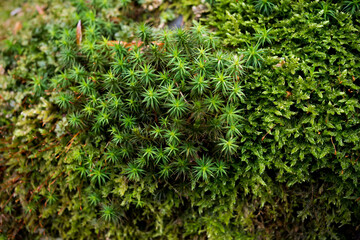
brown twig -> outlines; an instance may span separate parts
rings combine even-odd
[[[262,142],[265,138],[277,124],[276,124],[262,137]]]
[[[78,132],[78,133],[74,135],[72,139],[70,140],[68,145],[67,147],[66,154],[68,152],[71,146],[75,139],[80,133],[81,131]]]
[[[331,137],[331,141],[335,151],[334,153],[336,156],[337,153],[335,145],[333,141],[332,136]]]
[[[181,91],[179,91],[180,94],[184,99],[187,104],[188,102],[185,97]],[[177,83],[175,81],[175,85],[178,87],[179,87]]]
[[[144,44],[143,43],[142,41],[133,41],[129,43],[130,42],[118,41],[108,41],[107,45],[109,46],[113,46],[117,44],[120,44],[124,46],[125,47],[131,47],[137,45],[135,46],[139,47]],[[164,44],[165,43],[160,43],[155,41],[153,42],[152,43],[158,46],[163,46]]]

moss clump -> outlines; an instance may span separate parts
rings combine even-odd
[[[116,238],[123,239],[158,239],[207,238],[211,239],[296,238],[352,238],[359,224],[358,155],[359,146],[358,55],[358,24],[354,13],[346,13],[345,5],[338,3],[301,2],[292,4],[288,1],[225,1],[208,1],[213,6],[207,23],[218,28],[216,35],[200,24],[194,23],[192,29],[157,30],[144,25],[133,24],[129,18],[119,23],[118,17],[123,9],[140,5],[123,1],[119,9],[110,1],[77,1],[72,5],[64,3],[69,9],[48,7],[49,15],[41,17],[18,33],[27,33],[1,50],[4,73],[1,77],[1,97],[0,130],[4,137],[1,141],[0,172],[2,179],[0,197],[3,223],[0,228],[6,237],[36,239],[44,236],[68,239]],[[237,47],[231,51],[222,47],[223,43]],[[47,17],[57,21],[46,24]]]
[[[298,238],[301,234],[309,238],[321,236],[325,238],[354,238],[360,223],[359,214],[359,199],[360,193],[358,188],[359,172],[358,158],[359,140],[359,114],[360,66],[358,34],[360,27],[357,17],[358,11],[350,11],[347,4],[359,5],[358,1],[298,1],[280,0],[233,1],[221,0],[214,3],[205,23],[217,29],[216,34],[228,46],[244,55],[244,64],[250,69],[242,79],[246,82],[244,90],[248,112],[243,116],[248,120],[246,125],[245,144],[249,147],[243,147],[242,158],[251,166],[247,167],[254,177],[264,171],[260,176],[265,179],[266,187],[272,194],[261,194],[260,198],[268,211],[274,210],[274,215],[270,214],[263,220],[266,231],[274,231],[273,237],[284,238]],[[269,181],[274,181],[279,184],[273,185]],[[257,210],[253,210],[254,216],[258,214]],[[253,136],[260,132],[258,138]],[[256,226],[253,221],[251,226]]]

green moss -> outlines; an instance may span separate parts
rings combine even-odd
[[[276,214],[290,228],[276,227],[275,222],[269,221],[264,228],[268,230],[277,228],[275,236],[295,236],[294,227],[307,236],[341,237],[349,239],[359,223],[358,213],[359,207],[357,199],[360,193],[357,189],[358,175],[357,155],[359,146],[358,141],[359,121],[358,112],[360,107],[357,96],[359,89],[359,40],[357,36],[360,28],[354,13],[344,11],[344,3],[331,1],[321,2],[267,1],[274,4],[271,12],[259,14],[259,4],[266,1],[232,1],[221,0],[215,3],[206,23],[217,28],[216,32],[226,45],[242,53],[245,61],[251,70],[242,78],[246,83],[243,89],[246,99],[246,111],[244,115],[247,121],[243,135],[245,146],[242,151],[242,159],[250,165],[245,169],[254,175],[269,176],[272,180],[286,185],[286,191],[281,185],[270,187],[272,194],[279,191],[290,195],[284,203],[292,209],[290,215],[283,213],[276,206],[277,194],[260,197],[277,209]],[[253,59],[260,45],[266,53]],[[261,58],[261,70],[256,61]]]
[[[266,1],[209,1],[212,5],[206,24],[217,28],[216,35],[195,21],[191,29],[159,30],[143,25],[138,26],[133,20],[144,21],[151,12],[146,2],[76,1],[71,4],[48,3],[45,16],[38,16],[27,24],[13,39],[2,44],[1,63],[6,73],[0,76],[1,91],[0,132],[4,137],[0,143],[1,208],[5,217],[0,229],[7,237],[37,239],[43,237],[71,239],[158,239],[207,238],[211,239],[298,238],[352,238],[359,224],[358,156],[359,146],[359,102],[357,96],[359,89],[358,23],[355,13],[344,13],[344,4],[327,2],[327,6],[314,2],[268,1],[272,9],[258,7]],[[112,44],[113,40],[145,42],[141,45]],[[81,19],[82,41],[77,43],[80,34],[75,31]],[[130,8],[139,11],[131,16],[125,14]],[[182,7],[189,8],[193,4],[189,2]]]

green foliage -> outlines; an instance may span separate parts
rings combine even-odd
[[[330,17],[335,18],[335,13],[333,9],[332,8],[331,2],[327,1],[325,2],[321,2],[319,8],[320,11],[319,14],[321,13],[322,14],[324,19],[327,20],[331,19],[330,18]]]
[[[269,0],[254,0],[253,2],[256,10],[262,14],[266,16],[271,14],[275,6],[276,5]]]
[[[202,158],[197,160],[196,162],[198,165],[199,166],[195,166],[194,169],[195,180],[197,180],[201,179],[205,181],[208,181],[209,177],[213,177],[213,173],[215,170],[214,166],[213,168],[214,163],[210,160],[212,159],[207,159],[204,157]]]
[[[254,194],[260,197],[260,208],[269,212],[268,218],[264,215],[264,231],[254,230],[254,234],[274,238],[297,238],[300,232],[307,238],[352,239],[360,222],[357,214],[359,210],[358,171],[357,158],[359,146],[359,104],[357,96],[360,89],[358,77],[360,73],[359,43],[358,34],[360,27],[356,15],[356,1],[271,1],[275,5],[266,13],[260,14],[260,2],[219,0],[214,4],[206,22],[213,27],[218,28],[217,34],[227,45],[236,48],[242,54],[244,63],[249,66],[245,75],[239,77],[243,81],[240,92],[244,93],[243,100],[246,106],[239,115],[246,120],[229,126],[227,135],[218,142],[218,150],[228,156],[236,156],[247,165],[240,172],[251,177],[247,184],[260,184],[257,190],[248,189],[246,193]],[[256,229],[258,217],[251,217],[249,229]],[[278,197],[283,198],[286,193],[286,201],[277,201]],[[234,143],[238,147],[238,151],[231,150]],[[281,219],[281,226],[276,222],[274,218]],[[252,215],[259,213],[253,207]],[[265,189],[272,193],[268,195],[264,193]],[[277,233],[267,235],[272,230]],[[251,203],[248,209],[255,206]],[[236,151],[236,155],[229,154]],[[280,209],[287,209],[284,213]]]
[[[360,1],[358,0],[354,0],[350,1],[344,1],[343,4],[345,13],[346,12],[350,13],[352,15],[357,15],[359,14],[360,6]]]
[[[144,43],[144,44],[148,45],[153,39],[151,28],[144,23],[140,25],[138,29],[138,38],[142,40]]]
[[[1,212],[1,237],[20,239],[60,238],[67,239],[184,239],[241,239],[354,238],[360,222],[358,179],[359,131],[359,92],[358,21],[346,2],[324,1],[208,1],[213,5],[207,23],[219,30],[215,36],[206,26],[195,22],[191,29],[165,30],[153,29],[146,25],[133,25],[128,17],[140,19],[150,12],[150,3],[143,1],[76,1],[57,6],[48,1],[47,14],[25,24],[19,35],[1,45],[1,65],[5,71],[0,76],[0,133],[3,137],[0,142]],[[76,26],[81,19],[82,41],[77,44]],[[114,40],[143,42],[143,45],[115,44]],[[134,7],[145,15],[130,16]],[[182,9],[190,8],[192,2],[184,1]],[[223,44],[235,47],[231,53]]]
[[[240,54],[242,54],[244,58],[245,63],[247,66],[251,66],[255,68],[260,68],[264,59],[263,57],[264,51],[263,49],[259,49],[260,43],[261,40],[259,38],[259,42],[255,45],[253,45],[247,44],[247,50],[245,51],[240,52]]]
[[[128,167],[125,170],[125,172],[130,180],[140,181],[140,177],[144,172],[144,170],[137,165],[141,165],[142,165],[141,162],[136,165],[137,164],[132,163],[129,163]]]
[[[264,27],[263,29],[257,30],[257,34],[255,34],[255,38],[261,45],[265,45],[265,43],[272,44],[271,39],[275,39],[274,38],[271,33],[273,28],[267,29]]]
[[[105,221],[110,222],[117,223],[119,219],[119,217],[114,207],[110,205],[108,206],[103,206],[103,209],[101,211],[102,217]]]

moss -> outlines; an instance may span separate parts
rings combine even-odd
[[[0,143],[1,206],[4,220],[0,228],[5,238],[39,239],[43,237],[71,239],[113,238],[126,239],[180,239],[184,238],[235,239],[332,238],[349,239],[354,236],[359,223],[357,158],[359,149],[358,54],[358,23],[355,13],[344,13],[345,4],[328,2],[328,6],[314,2],[272,1],[266,11],[259,4],[266,1],[224,1],[209,1],[212,7],[205,24],[218,29],[214,33],[201,24],[193,21],[191,29],[161,30],[135,23],[160,14],[165,4],[150,10],[148,2],[77,1],[60,3],[46,2],[45,14],[41,15],[33,5],[33,16],[13,38],[1,43],[1,64],[5,74],[0,75],[1,92],[0,130],[3,137]],[[185,2],[184,9],[190,8],[194,2]],[[173,11],[182,11],[175,1]],[[136,14],[128,15],[130,9],[136,9]],[[150,20],[155,26],[158,20]]]

